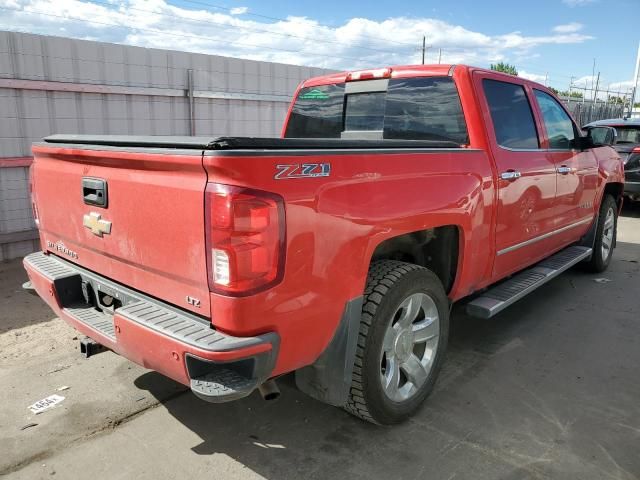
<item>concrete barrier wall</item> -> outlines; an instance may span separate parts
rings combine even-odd
[[[0,169],[0,261],[23,256],[37,249],[39,244],[32,215],[28,191],[28,167],[6,167]]]
[[[233,135],[274,137],[279,136],[291,95],[302,80],[329,72],[323,69],[238,59],[219,56],[145,48],[12,32],[0,32],[0,260],[21,256],[35,248],[33,223],[27,189],[27,167],[32,142],[54,133],[157,135]]]

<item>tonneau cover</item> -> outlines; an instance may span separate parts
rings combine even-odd
[[[404,149],[443,148],[462,148],[459,144],[450,141],[418,140],[395,140],[391,139],[381,140],[323,139],[240,137],[166,136],[133,136],[111,135],[80,135],[58,134],[44,138],[45,143],[66,144],[99,145],[117,147],[139,147],[207,150],[265,150],[324,149]]]

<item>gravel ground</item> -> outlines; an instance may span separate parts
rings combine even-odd
[[[340,410],[320,404],[296,390],[289,376],[280,381],[283,394],[279,402],[264,402],[256,395],[231,404],[215,405],[204,403],[175,383],[108,352],[86,360],[79,357],[76,332],[54,316],[41,300],[21,292],[20,285],[26,279],[19,261],[0,264],[0,473],[16,479],[56,478],[73,479],[148,479],[194,477],[246,479],[253,478],[472,479],[640,479],[640,307],[640,207],[626,207],[619,225],[619,243],[610,270],[595,277],[574,268],[488,322],[467,317],[462,306],[454,308],[449,356],[435,391],[418,415],[398,427],[380,428],[365,424]],[[53,393],[66,398],[54,408],[34,416],[26,407]]]

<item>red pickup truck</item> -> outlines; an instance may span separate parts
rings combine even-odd
[[[584,136],[560,102],[545,86],[517,77],[466,66],[433,65],[396,67],[334,74],[305,81],[296,92],[280,139],[54,135],[35,145],[31,179],[34,216],[39,227],[42,251],[24,258],[30,287],[62,318],[91,339],[81,345],[88,356],[101,346],[189,386],[196,395],[211,402],[233,401],[259,389],[267,399],[277,395],[274,378],[295,370],[297,387],[312,396],[377,424],[395,423],[412,414],[431,391],[445,356],[451,303],[465,298],[468,314],[487,319],[579,261],[594,272],[607,269],[616,241],[616,223],[623,196],[623,165],[614,149],[593,139],[613,138],[612,132],[593,129]]]

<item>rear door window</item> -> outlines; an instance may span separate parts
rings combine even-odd
[[[541,111],[549,143],[549,148],[554,149],[572,149],[575,138],[575,132],[573,122],[567,113],[553,97],[546,93],[536,89],[534,89],[535,96]]]
[[[513,149],[539,149],[539,141],[531,106],[523,86],[507,82],[485,79],[482,84],[489,107],[498,145]]]

